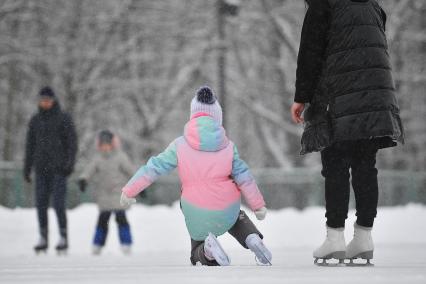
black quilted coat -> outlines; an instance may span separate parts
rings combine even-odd
[[[311,107],[307,112],[305,132],[302,138],[302,153],[318,151],[334,142],[350,140],[389,138],[389,141],[403,141],[404,134],[399,112],[399,108],[395,95],[395,88],[392,75],[385,32],[384,13],[375,0],[360,1],[346,0],[328,0],[329,8],[327,38],[317,85],[311,100]],[[395,143],[381,144],[381,148],[395,145]]]

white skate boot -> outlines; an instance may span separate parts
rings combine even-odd
[[[354,226],[354,236],[351,242],[348,244],[346,252],[346,259],[349,259],[351,261],[347,264],[350,266],[355,265],[372,265],[369,261],[373,258],[374,246],[371,234],[372,227],[366,227],[360,226],[355,223]],[[364,264],[357,264],[352,261],[358,258],[365,259],[367,262]]]
[[[328,259],[335,259],[339,260],[339,264],[344,264],[345,254],[346,248],[344,234],[344,228],[331,228],[327,226],[327,235],[325,240],[323,244],[319,248],[314,251],[313,256],[315,258],[314,263],[318,265],[322,265],[326,266],[330,264],[326,263]],[[319,259],[322,259],[322,262],[318,262]]]
[[[272,256],[271,252],[267,249],[262,240],[258,234],[253,233],[253,234],[248,235],[245,241],[245,242],[247,246],[251,251],[255,253],[255,257],[257,265],[272,265],[271,260],[272,260]]]
[[[126,244],[122,244],[121,247],[121,249],[124,255],[130,255],[131,253],[131,245]]]
[[[92,250],[92,254],[95,255],[100,255],[102,250],[102,246],[97,245],[93,245]]]
[[[68,246],[68,242],[66,237],[61,236],[57,245],[55,249],[56,249],[58,255],[65,255],[67,254]]]
[[[204,247],[205,256],[209,259],[216,260],[219,265],[222,266],[226,266],[230,265],[230,259],[226,253],[223,249],[216,237],[211,233],[209,233],[209,234],[205,240]]]
[[[38,243],[37,243],[34,247],[35,252],[37,255],[41,253],[46,253],[48,246],[48,242],[46,237],[40,236]]]

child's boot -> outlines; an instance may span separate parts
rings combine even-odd
[[[100,255],[100,254],[102,250],[102,246],[94,244],[92,248],[92,254],[95,255]]]
[[[209,233],[209,234],[205,240],[204,247],[204,253],[207,259],[212,260],[216,260],[217,263],[221,266],[226,266],[230,265],[230,259],[224,250],[215,236],[211,233]]]
[[[94,238],[93,243],[92,253],[95,255],[99,255],[104,245],[106,240],[107,232],[106,230],[100,227],[97,227],[96,229]]]
[[[129,225],[119,225],[119,237],[121,245],[122,252],[127,255],[129,255],[131,252],[132,239]]]
[[[255,233],[248,235],[245,241],[246,244],[249,249],[254,253],[256,257],[255,257],[257,264],[262,265],[272,265],[271,260],[272,260],[272,256],[271,252],[267,249],[259,235]]]
[[[123,253],[123,254],[128,255],[132,254],[131,253],[131,245],[129,245],[123,244],[122,246],[121,244],[121,249]]]

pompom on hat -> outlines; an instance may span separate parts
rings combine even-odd
[[[211,88],[207,86],[203,86],[197,90],[195,97],[191,100],[191,118],[198,113],[203,113],[207,114],[213,118],[217,122],[222,126],[222,109],[216,97]]]

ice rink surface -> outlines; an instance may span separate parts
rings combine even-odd
[[[100,257],[91,255],[91,241],[98,210],[94,205],[84,205],[69,211],[70,249],[67,256],[58,257],[52,248],[44,255],[36,256],[31,249],[37,239],[35,217],[35,210],[27,209],[12,210],[0,208],[0,283],[172,283],[201,283],[206,284],[237,283],[242,284],[257,283],[426,283],[426,221],[426,208],[418,205],[390,208],[380,208],[378,217],[373,234],[376,244],[374,267],[318,267],[313,265],[312,250],[323,241],[325,233],[323,208],[312,208],[302,211],[291,209],[270,212],[264,222],[254,221],[265,236],[265,242],[273,254],[273,267],[256,267],[253,255],[248,251],[243,249],[228,235],[219,238],[231,258],[232,267],[194,267],[189,265],[189,243],[182,215],[177,204],[173,207],[157,206],[153,207],[135,206],[128,213],[133,232],[134,242],[133,253],[129,256],[122,255],[118,243],[115,221],[111,220],[110,233],[105,249]],[[56,221],[52,211],[50,214],[51,231],[50,238],[54,246],[57,240]],[[346,238],[348,242],[353,232],[351,224],[354,220],[353,211],[347,223]]]

